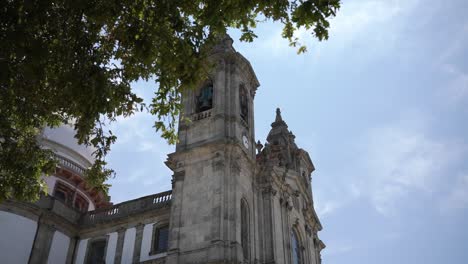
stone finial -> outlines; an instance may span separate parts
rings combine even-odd
[[[263,148],[263,146],[260,141],[259,139],[256,144],[257,154],[260,154]]]
[[[227,34],[217,36],[217,42],[213,48],[212,52],[215,53],[219,52],[234,51],[233,44],[233,39],[226,33]]]
[[[270,125],[274,128],[275,127],[286,127],[287,129],[287,126],[285,122],[283,120],[281,115],[281,111],[280,108],[277,108],[276,110],[276,114],[275,121]]]
[[[279,122],[283,121],[282,118],[280,108],[277,108],[276,111],[276,115],[275,122]]]

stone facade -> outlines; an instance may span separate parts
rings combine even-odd
[[[52,194],[33,204],[8,201],[0,205],[0,211],[7,217],[15,216],[29,219],[36,224],[34,238],[22,250],[29,250],[28,263],[163,263],[172,264],[233,263],[321,264],[320,251],[325,247],[317,234],[322,228],[315,211],[311,189],[311,176],[314,166],[307,152],[297,146],[294,137],[278,110],[264,147],[259,141],[255,144],[254,121],[254,98],[259,83],[249,62],[232,47],[232,39],[226,36],[213,50],[210,59],[214,66],[209,79],[197,89],[183,92],[182,99],[185,116],[181,117],[179,129],[179,142],[174,153],[168,155],[167,165],[173,172],[172,178],[173,188],[169,191],[114,205],[99,201],[100,208],[86,212],[79,212],[54,198]],[[11,254],[3,249],[0,238],[0,255]],[[0,231],[11,228],[3,224]],[[67,248],[66,252],[57,252],[61,248]],[[79,165],[74,171],[80,171]]]

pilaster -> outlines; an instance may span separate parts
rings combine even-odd
[[[141,248],[143,235],[144,224],[140,223],[136,226],[136,232],[134,248],[133,255],[133,263],[139,263],[140,261]]]
[[[54,233],[56,230],[54,226],[48,223],[40,218],[38,222],[38,226],[37,230],[30,256],[29,264],[36,264],[47,263],[48,258],[51,246]]]
[[[116,264],[120,264],[121,262],[122,255],[126,229],[125,228],[121,228],[117,230],[118,235],[117,240],[116,250],[115,254],[114,263]]]
[[[67,253],[66,262],[67,264],[71,264],[73,263],[73,259],[75,259],[76,251],[78,250],[77,246],[78,246],[79,237],[70,237],[70,241],[69,246]]]

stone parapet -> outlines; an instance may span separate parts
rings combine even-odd
[[[53,197],[51,196],[44,196],[36,202],[36,205],[42,209],[45,209],[65,219],[71,223],[76,224],[77,224],[80,218],[81,214],[80,212],[74,209]]]
[[[163,207],[169,205],[171,201],[172,197],[172,191],[167,191],[160,193],[156,194],[147,196],[137,199],[117,204],[108,208],[91,211],[84,213],[82,216],[80,223],[83,226],[90,226],[116,220],[147,211]]]

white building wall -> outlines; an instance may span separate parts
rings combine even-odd
[[[37,223],[34,221],[24,217],[11,213],[0,211],[0,254],[2,263],[27,263],[31,252],[37,227]]]
[[[43,176],[44,181],[45,181],[48,188],[47,192],[51,197],[53,194],[53,193],[57,179],[57,177],[53,176]]]
[[[85,240],[80,240],[78,249],[76,257],[76,264],[83,264],[85,260],[86,255],[86,251],[87,247],[88,239],[83,239]]]
[[[67,254],[70,243],[70,238],[64,234],[58,231],[56,231],[53,236],[51,247],[49,253],[48,260],[47,264],[54,264],[65,263],[66,261]]]
[[[107,248],[106,257],[106,264],[113,264],[114,262],[116,250],[118,235],[117,231],[112,233],[108,234]]]
[[[131,228],[126,230],[123,248],[122,255],[121,263],[124,264],[131,264],[132,262],[134,246],[135,242],[136,230],[135,228]]]
[[[149,255],[150,250],[151,252],[151,247],[153,231],[153,223],[150,224],[146,224],[144,227],[142,241],[140,256],[140,262],[146,261],[152,259],[154,259],[166,256],[166,252],[155,255]]]

